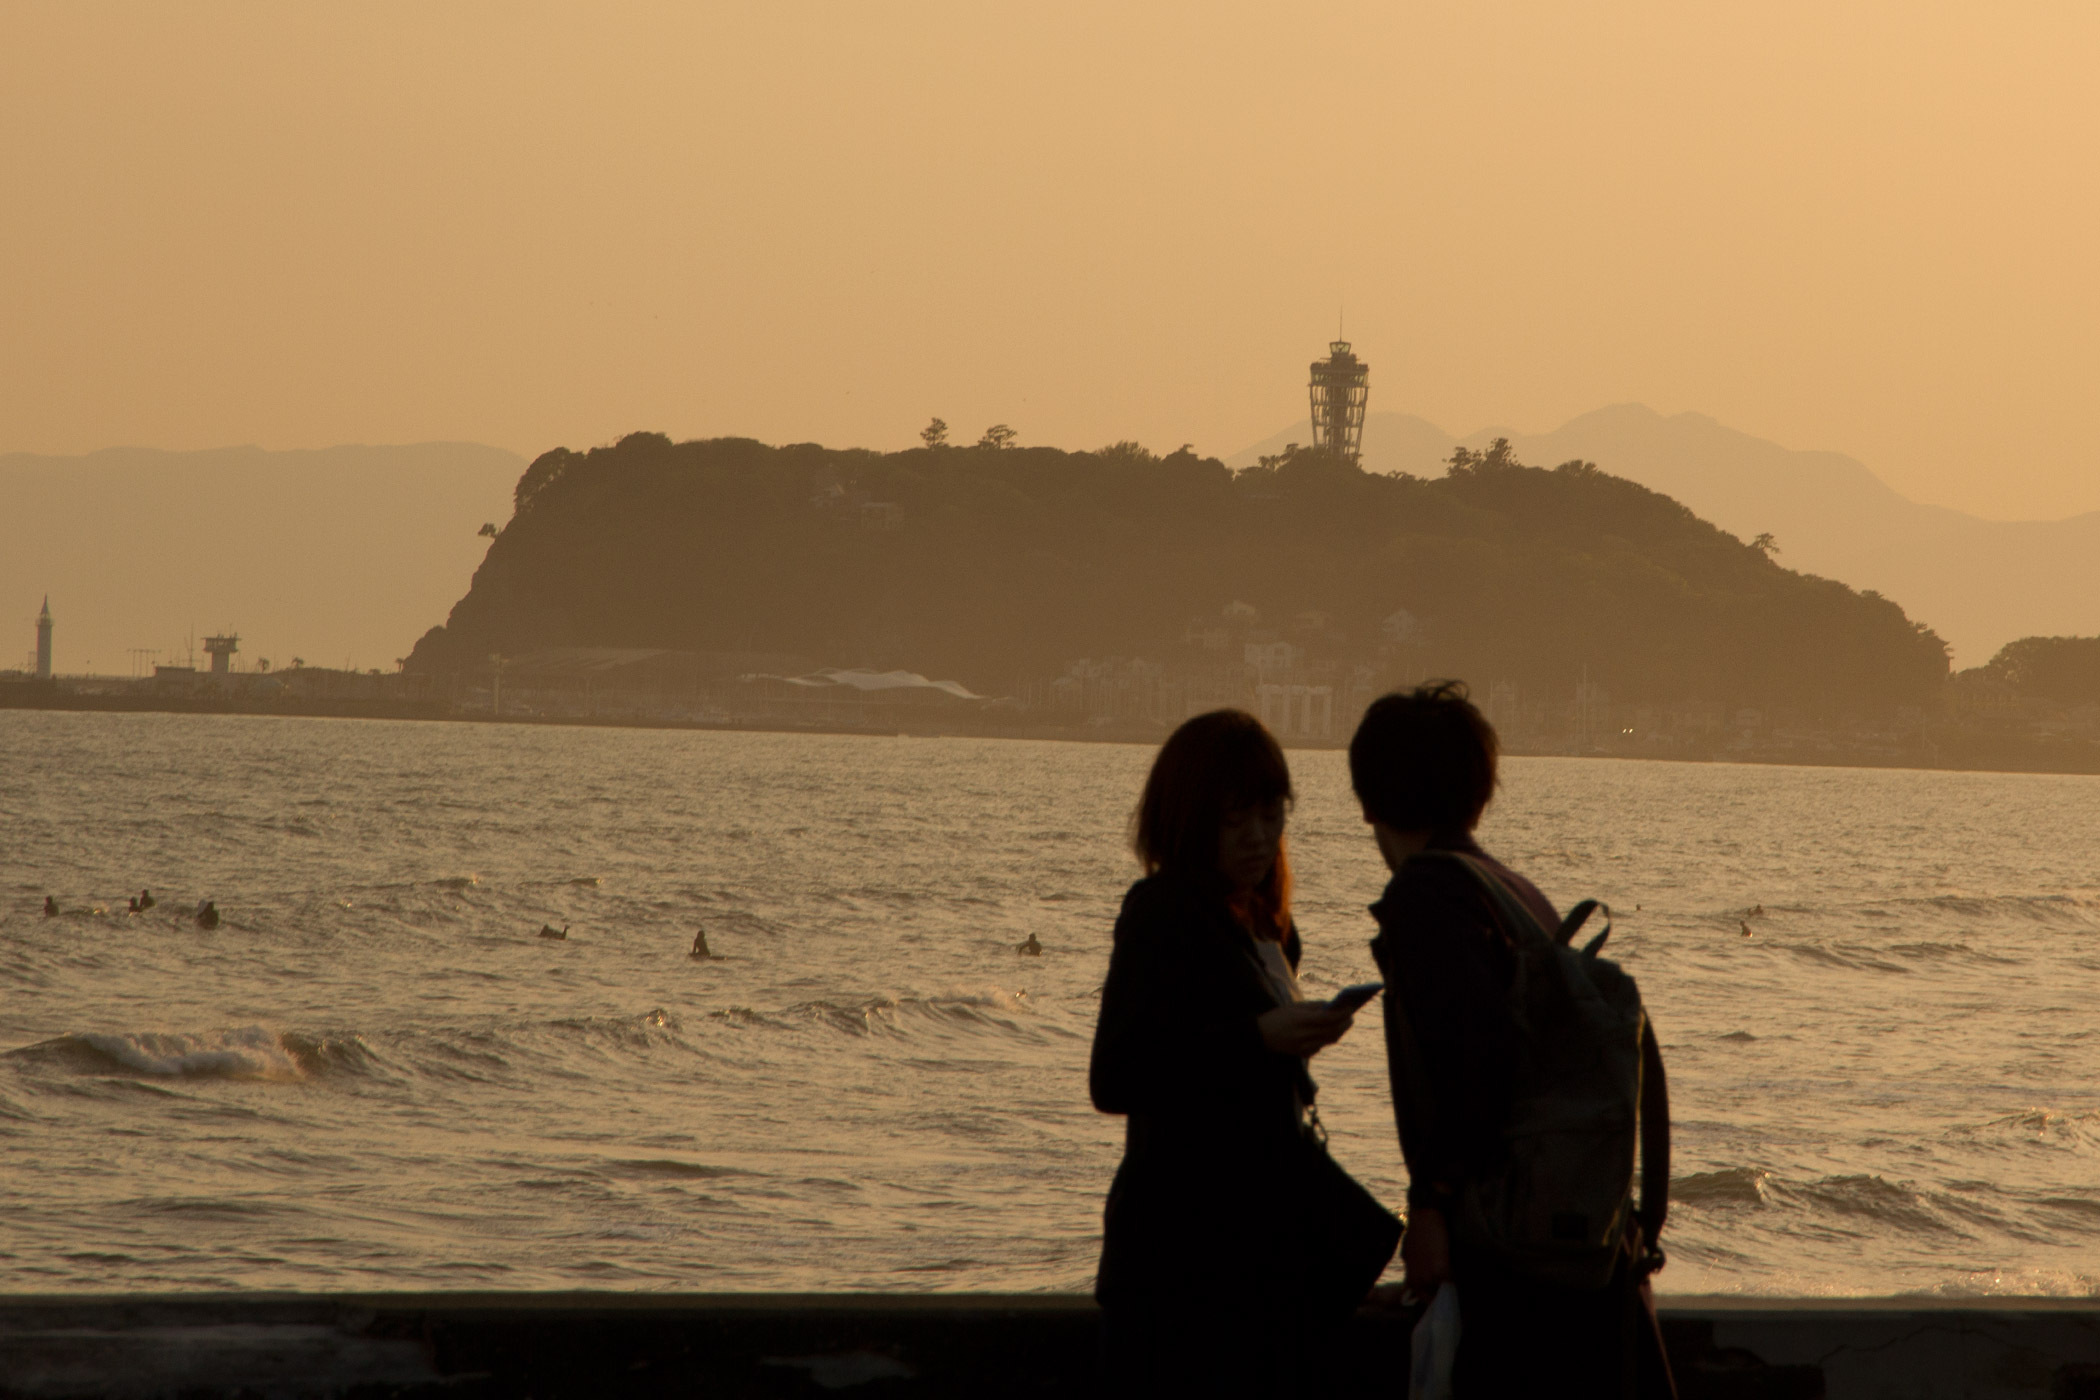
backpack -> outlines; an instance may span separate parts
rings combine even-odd
[[[1513,1090],[1502,1164],[1494,1174],[1462,1182],[1450,1224],[1456,1243],[1492,1257],[1517,1275],[1585,1290],[1608,1284],[1622,1255],[1629,1224],[1639,1224],[1642,1276],[1661,1266],[1660,1234],[1667,1211],[1668,1107],[1660,1053],[1633,979],[1599,952],[1611,932],[1608,906],[1586,899],[1551,934],[1485,863],[1464,853],[1431,851],[1413,858],[1456,862],[1480,889],[1515,954],[1507,1002],[1516,1037]],[[1385,1010],[1399,1033],[1402,1061],[1394,1085],[1425,1109],[1434,1103],[1400,997],[1388,991]],[[1578,950],[1571,941],[1593,912],[1605,908],[1605,929]],[[1642,1176],[1639,1208],[1632,1194],[1638,1143]]]

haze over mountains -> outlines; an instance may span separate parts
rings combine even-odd
[[[474,533],[483,521],[504,521],[524,459],[501,449],[460,442],[282,451],[243,447],[187,452],[119,447],[76,457],[0,454],[0,495],[8,528],[0,552],[0,668],[20,666],[33,641],[32,618],[47,593],[56,622],[56,668],[62,673],[130,674],[133,648],[156,648],[160,664],[180,663],[187,633],[239,632],[243,669],[264,657],[283,667],[297,654],[313,665],[391,668],[464,591],[488,544]]]
[[[473,533],[482,521],[505,521],[524,458],[474,443],[277,451],[246,447],[182,453],[123,447],[76,457],[0,454],[0,500],[7,501],[8,535],[0,560],[0,667],[19,665],[31,642],[31,618],[47,591],[58,621],[59,669],[124,674],[133,667],[128,648],[157,648],[160,662],[176,660],[186,636],[231,627],[243,635],[241,660],[389,667],[463,595],[488,543]],[[1484,429],[1462,439],[1409,413],[1373,413],[1366,422],[1365,467],[1438,478],[1453,448],[1507,435],[1521,460],[1544,467],[1577,457],[1668,495],[1742,539],[1774,533],[1785,566],[1885,593],[1951,643],[1957,666],[1975,666],[2021,635],[2100,635],[2100,511],[2056,521],[1998,522],[1905,499],[1856,460],[1838,453],[1789,450],[1694,413],[1665,416],[1636,404],[1590,412],[1547,434]],[[1302,424],[1226,459],[1235,468],[1310,436]]]
[[[1455,445],[1478,449],[1497,436],[1508,436],[1520,460],[1543,467],[1578,458],[1673,497],[1701,516],[1747,541],[1766,531],[1777,537],[1786,566],[1886,594],[1951,643],[1957,668],[1980,665],[2005,643],[2029,635],[2100,634],[2100,511],[2054,521],[1994,521],[1904,498],[1856,460],[1841,453],[1791,450],[1692,412],[1666,416],[1638,404],[1621,404],[1584,414],[1550,433],[1524,434],[1493,427],[1459,438],[1417,416],[1392,411],[1367,415],[1362,463],[1368,470],[1439,477]],[[1300,424],[1226,459],[1235,468],[1309,438],[1309,427]]]

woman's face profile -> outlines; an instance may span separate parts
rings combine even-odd
[[[1278,800],[1228,810],[1221,824],[1218,863],[1220,873],[1234,889],[1244,890],[1259,885],[1275,865],[1285,827],[1286,803]]]

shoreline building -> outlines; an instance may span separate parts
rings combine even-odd
[[[1330,343],[1330,358],[1312,363],[1309,389],[1313,445],[1353,464],[1359,464],[1367,398],[1368,365],[1355,357],[1350,342],[1339,340]]]
[[[36,677],[41,680],[51,679],[53,675],[53,621],[49,607],[48,595],[46,595],[36,625]]]

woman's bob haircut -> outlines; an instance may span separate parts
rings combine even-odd
[[[1171,735],[1157,754],[1132,822],[1132,846],[1147,875],[1164,872],[1208,883],[1217,880],[1222,830],[1230,814],[1274,802],[1288,803],[1295,798],[1288,768],[1278,742],[1256,717],[1238,709],[1222,709],[1190,718]],[[1287,863],[1280,851],[1275,869],[1254,895],[1254,905],[1278,928],[1288,918],[1289,876]]]

